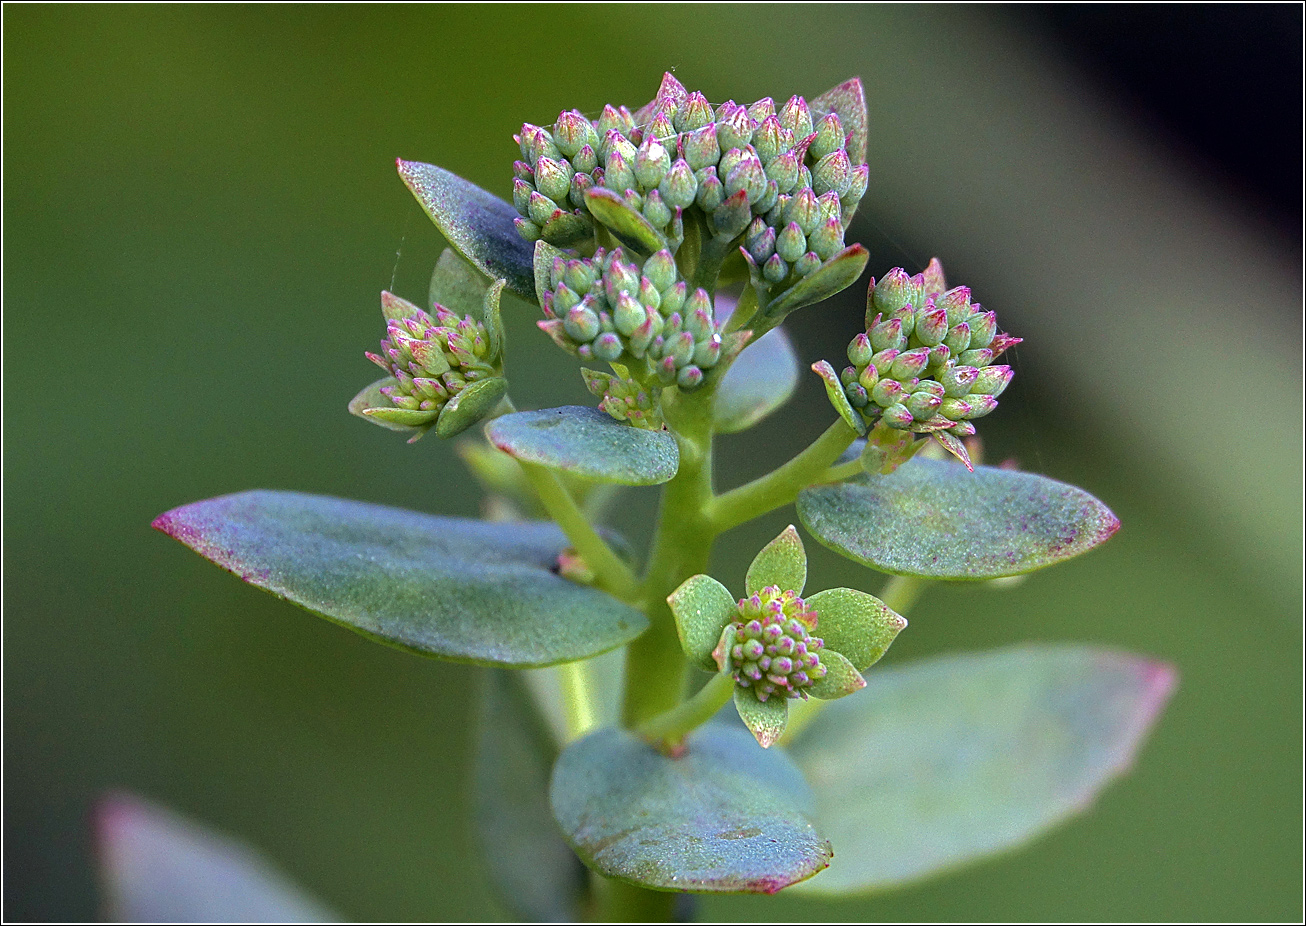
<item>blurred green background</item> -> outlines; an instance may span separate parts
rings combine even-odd
[[[475,861],[465,811],[475,672],[384,649],[246,587],[147,527],[156,513],[185,502],[251,487],[290,488],[474,516],[476,496],[448,446],[431,439],[414,446],[345,414],[345,402],[374,376],[362,355],[380,336],[379,289],[420,298],[441,240],[392,171],[395,156],[439,163],[506,197],[519,123],[651,97],[664,68],[715,100],[815,94],[856,73],[868,84],[872,183],[850,236],[871,248],[871,272],[920,268],[933,253],[1019,336],[1016,382],[982,430],[990,454],[1086,487],[1112,505],[1125,527],[1107,547],[1007,591],[942,588],[929,593],[887,660],[1036,640],[1084,640],[1161,657],[1178,665],[1181,686],[1130,776],[1109,788],[1087,814],[1023,850],[903,892],[827,906],[784,898],[708,900],[706,917],[759,920],[1293,920],[1301,915],[1300,276],[1296,241],[1270,227],[1256,208],[1162,145],[1147,123],[1107,98],[1034,35],[991,10],[951,7],[532,7],[5,7],[4,13],[4,746],[4,916],[17,920],[85,920],[98,909],[86,815],[105,788],[126,787],[252,841],[304,885],[351,918],[452,920],[502,916]],[[725,486],[753,476],[815,435],[831,415],[813,376],[790,407],[755,431],[726,440],[718,478]],[[533,329],[533,312],[514,304],[509,367],[519,405],[587,401],[569,361]],[[790,323],[804,362],[839,355],[860,319],[861,285]],[[784,511],[723,538],[716,571],[733,577],[792,514]],[[880,578],[818,548],[813,581],[877,589]],[[616,524],[639,543],[654,497],[639,491]]]

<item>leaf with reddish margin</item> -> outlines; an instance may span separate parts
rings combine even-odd
[[[972,473],[957,463],[916,457],[885,476],[860,475],[842,483],[809,487],[798,494],[797,511],[806,528],[826,546],[860,563],[887,573],[948,580],[983,580],[1031,572],[1090,550],[1110,538],[1120,526],[1117,518],[1103,503],[1082,489],[1035,474],[978,465]]]
[[[397,168],[402,179],[447,240],[466,259],[492,279],[504,279],[513,291],[532,302],[537,302],[533,278],[533,244],[521,238],[513,224],[519,214],[511,204],[446,170],[434,165],[397,159]]]
[[[555,575],[558,555],[569,546],[564,534],[550,523],[494,523],[429,515],[385,506],[301,493],[262,490],[234,494],[186,505],[158,516],[153,526],[251,584],[375,640],[416,653],[466,663],[516,667],[549,665],[593,656],[630,641],[648,627],[645,615],[601,592]]]
[[[106,919],[111,922],[342,922],[341,918],[316,901],[278,871],[250,846],[128,793],[114,793],[100,800],[96,808],[96,848],[105,896]]]
[[[688,736],[682,754],[668,757],[628,730],[603,729],[568,746],[555,766],[550,791],[554,815],[569,843],[589,866],[607,876],[657,890],[709,893],[772,893],[812,876],[830,864],[829,844],[809,820],[811,796],[800,772],[780,750],[760,750],[751,735],[740,727],[711,722]]]
[[[801,889],[812,893],[849,894],[893,888],[1018,845],[1087,808],[1103,786],[1129,769],[1142,743],[1175,686],[1176,675],[1171,665],[1132,655],[1078,645],[1048,645],[942,657],[870,672],[865,691],[828,705],[797,737],[790,750],[816,795],[818,824],[831,838],[837,855],[831,868]]]

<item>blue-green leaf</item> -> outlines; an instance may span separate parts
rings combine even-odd
[[[97,854],[105,893],[105,919],[112,922],[200,922],[294,923],[341,922],[340,918],[282,875],[250,846],[129,794],[114,794],[99,803],[96,816]]]
[[[887,889],[1017,845],[1087,807],[1104,784],[1129,768],[1147,732],[1172,691],[1175,676],[1170,666],[1139,657],[1086,646],[1024,646],[986,653],[942,657],[900,667],[878,668],[867,676],[867,690],[827,706],[798,736],[791,752],[816,794],[819,825],[832,839],[836,855],[831,868],[803,889],[838,894]]]
[[[711,723],[690,735],[679,758],[664,755],[633,733],[614,729],[600,730],[566,748],[555,767],[551,787],[553,812],[568,841],[586,863],[605,875],[660,891],[772,893],[815,874],[829,864],[830,846],[809,821],[810,795],[799,771],[780,750],[761,750],[745,729]]]
[[[564,407],[515,413],[499,417],[486,426],[486,434],[494,445],[520,461],[599,481],[631,485],[651,485],[665,483],[675,475],[679,464],[679,450],[675,439],[669,432],[645,430],[617,421],[598,409],[579,406]]]
[[[1030,572],[1087,551],[1108,539],[1119,528],[1119,521],[1100,501],[1081,489],[1035,474],[981,466],[972,473],[952,462],[915,458],[888,475],[861,475],[843,483],[809,487],[800,493],[796,508],[805,527],[825,545],[861,563],[888,573],[937,579],[982,580]]]
[[[493,523],[428,515],[385,506],[292,492],[251,491],[189,504],[158,516],[154,526],[245,581],[371,638],[424,655],[486,665],[539,666],[589,657],[630,641],[647,627],[645,615],[605,594],[562,578],[552,572],[568,543],[556,526],[533,523]]]
[[[449,243],[468,260],[492,279],[505,279],[512,290],[527,299],[536,301],[533,278],[533,245],[520,237],[513,223],[519,215],[512,205],[456,175],[437,166],[399,159],[397,163],[400,176]]]
[[[735,433],[751,427],[783,405],[795,391],[799,377],[798,359],[790,340],[782,328],[774,328],[755,341],[748,344],[727,371],[718,387],[713,406],[713,423],[717,433]]]

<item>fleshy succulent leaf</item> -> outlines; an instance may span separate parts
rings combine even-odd
[[[630,485],[653,485],[668,482],[675,474],[679,464],[679,450],[675,439],[669,432],[640,429],[615,420],[600,410],[581,406],[566,407],[514,413],[497,418],[487,426],[487,436],[495,446],[521,461],[600,481]]]
[[[1035,474],[981,466],[971,473],[954,463],[916,457],[885,477],[858,476],[844,483],[809,487],[800,493],[796,507],[803,523],[823,544],[856,561],[888,573],[951,580],[983,580],[1026,573],[1083,553],[1110,538],[1120,523],[1102,503],[1084,490]]]
[[[589,657],[628,642],[648,627],[645,616],[602,592],[565,580],[552,572],[569,542],[555,526],[535,523],[492,523],[423,514],[385,506],[292,492],[250,491],[185,505],[158,516],[153,526],[245,581],[368,637],[418,654],[483,665],[538,666]]]
[[[745,580],[746,595],[751,596],[758,593],[766,586],[777,586],[782,590],[792,590],[801,596],[807,575],[807,557],[801,540],[794,525],[789,525],[783,532],[770,542],[757,554],[748,568]]]
[[[847,137],[846,149],[853,167],[865,164],[867,159],[868,117],[864,89],[859,77],[854,77],[813,99],[810,105],[815,112],[832,112],[837,114]]]
[[[766,749],[776,743],[783,734],[787,724],[788,714],[788,700],[782,695],[773,696],[762,702],[748,689],[737,687],[734,692],[734,702],[740,717],[759,745]]]
[[[595,219],[607,227],[622,244],[645,257],[669,246],[666,238],[639,212],[632,208],[620,195],[603,187],[593,187],[585,193],[586,205]]]
[[[836,857],[831,869],[802,889],[813,893],[844,894],[884,890],[1016,846],[1086,808],[1105,784],[1128,769],[1173,688],[1175,677],[1170,666],[1136,656],[1082,646],[1022,646],[991,652],[939,657],[910,665],[881,668],[870,674],[865,694],[828,705],[797,737],[790,750],[817,795],[819,824],[833,839]]]
[[[473,775],[473,813],[476,836],[487,862],[486,874],[500,901],[524,920],[534,922],[565,922],[578,920],[586,882],[586,870],[558,831],[549,804],[549,779],[558,752],[546,723],[524,689],[523,673],[493,670],[486,673]]]
[[[444,236],[455,249],[491,279],[505,279],[512,290],[528,300],[536,301],[533,279],[533,246],[519,235],[514,224],[519,215],[513,206],[479,187],[438,166],[399,159],[397,163],[399,175]]]
[[[750,428],[784,404],[794,392],[799,378],[798,359],[790,340],[782,328],[775,328],[748,345],[729,368],[721,381],[714,400],[713,417],[715,430],[719,433],[734,433]]]
[[[825,386],[828,398],[842,419],[858,434],[865,434],[867,427],[863,419],[851,405],[837,373],[828,361],[822,360],[812,365],[811,369],[821,377]]]
[[[273,922],[296,923],[340,922],[340,917],[317,902],[268,863],[259,853],[244,843],[130,794],[118,793],[104,798],[96,808],[96,847],[105,894],[105,919],[117,922]]]
[[[817,635],[824,640],[825,649],[835,651],[846,657],[859,672],[863,672],[878,661],[887,650],[901,630],[907,626],[907,621],[872,595],[850,588],[835,588],[821,591],[806,598],[807,605],[818,614]]]
[[[480,321],[488,322],[484,313],[486,292],[490,281],[452,247],[444,250],[437,260],[428,288],[428,308],[439,303],[459,317],[470,315]]]
[[[700,574],[689,578],[669,596],[668,603],[674,616],[683,651],[694,665],[708,671],[716,671],[718,667],[712,655],[726,626],[737,615],[737,601],[722,584],[709,576]]]
[[[853,244],[836,254],[793,286],[776,297],[765,309],[765,315],[770,319],[777,321],[795,310],[820,302],[836,294],[854,283],[860,276],[869,258],[869,252],[859,244]]]
[[[842,654],[827,647],[822,653],[821,663],[827,669],[826,674],[807,689],[811,696],[824,700],[832,700],[840,698],[860,690],[866,686],[866,682],[852,663]]]
[[[420,437],[437,415],[424,412],[416,412],[406,417],[412,423],[405,423],[403,416],[395,417],[392,413],[406,410],[397,409],[386,395],[381,392],[381,388],[394,388],[399,384],[394,377],[388,376],[374,382],[363,389],[350,401],[348,409],[351,414],[391,430],[416,434]]]
[[[451,399],[441,411],[436,423],[436,435],[442,438],[450,438],[468,429],[491,413],[507,392],[508,384],[502,377],[493,377],[470,384]]]
[[[807,819],[810,795],[801,775],[781,750],[760,751],[744,730],[712,722],[691,734],[677,757],[665,755],[634,734],[616,729],[603,729],[567,747],[555,767],[550,791],[554,815],[570,844],[588,865],[606,876],[658,890],[698,892],[772,893],[810,877],[830,864],[829,845]]]

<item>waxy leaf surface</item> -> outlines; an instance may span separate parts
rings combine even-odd
[[[1105,541],[1119,528],[1119,521],[1099,500],[1081,489],[1035,474],[981,466],[972,473],[952,462],[915,458],[886,476],[861,475],[843,483],[809,487],[799,494],[796,510],[807,529],[827,546],[859,562],[888,573],[941,579],[980,580],[1027,573],[1082,553]]]
[[[653,485],[668,482],[675,474],[679,464],[679,451],[674,437],[669,432],[644,430],[615,420],[599,409],[580,406],[565,407],[513,413],[495,419],[486,426],[487,437],[496,447],[521,461],[600,481],[630,485]]]
[[[689,736],[679,759],[666,756],[629,731],[602,729],[566,748],[555,767],[550,791],[554,815],[572,847],[592,867],[603,874],[654,889],[697,892],[771,893],[816,874],[830,863],[830,844],[814,829],[809,817],[812,799],[800,772],[780,750],[760,750],[750,734],[739,727],[710,723]]]
[[[158,516],[153,525],[245,581],[376,640],[425,655],[485,665],[539,666],[591,656],[630,641],[648,626],[644,615],[599,591],[565,580],[551,572],[568,541],[555,526],[536,523],[495,523],[436,516],[354,501],[289,492],[251,491],[189,504]]]
[[[835,863],[803,890],[835,894],[882,890],[1018,845],[1089,805],[1097,791],[1128,768],[1174,685],[1174,671],[1167,665],[1127,654],[1081,646],[1026,646],[936,659],[869,672],[865,692],[828,705],[798,736],[790,751],[816,793],[818,825],[833,839]]]
[[[787,401],[797,386],[799,375],[798,359],[791,342],[782,328],[775,328],[747,346],[723,376],[714,400],[713,414],[714,426],[719,433],[735,433],[752,427]]]
[[[115,794],[101,801],[96,809],[96,851],[105,898],[104,919],[111,922],[172,922],[295,923],[342,922],[341,918],[306,894],[246,844],[129,794]]]
[[[533,245],[520,237],[513,223],[519,214],[511,204],[452,173],[434,165],[401,160],[397,164],[400,176],[449,243],[468,260],[492,279],[504,279],[511,290],[532,301],[536,300],[533,278]]]
[[[486,873],[500,900],[526,922],[565,922],[578,920],[586,881],[585,868],[561,835],[551,813],[548,794],[550,774],[558,750],[543,717],[527,695],[521,672],[487,671],[473,774],[473,814],[478,839],[487,862]]]

